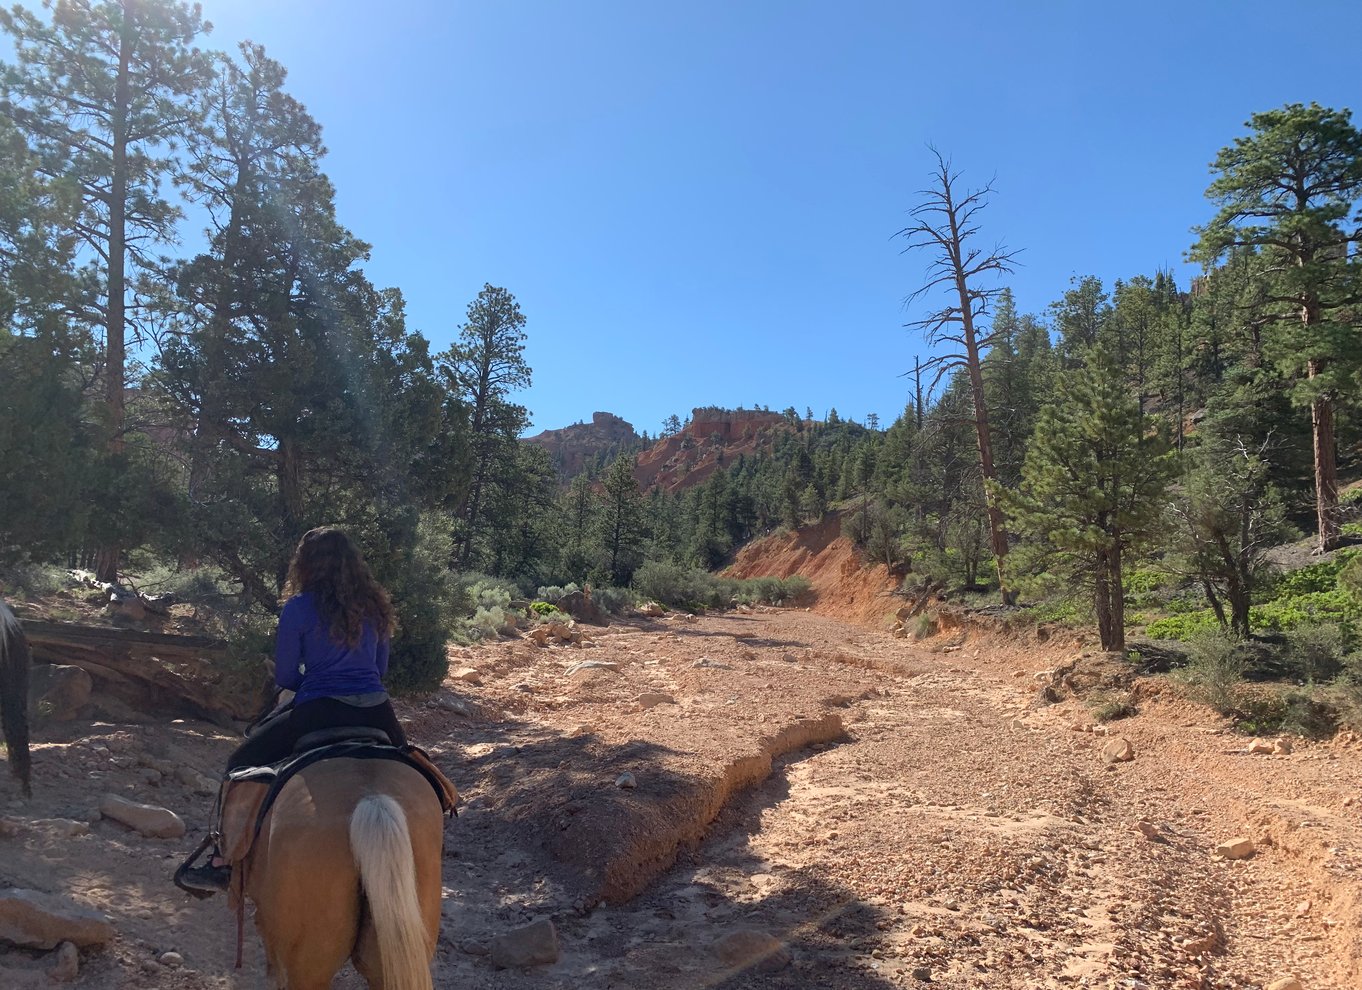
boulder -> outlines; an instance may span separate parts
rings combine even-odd
[[[480,685],[482,681],[480,672],[476,668],[467,667],[457,670],[452,676],[454,680],[474,685]]]
[[[1256,850],[1254,842],[1250,839],[1245,837],[1241,837],[1218,844],[1215,848],[1215,854],[1230,860],[1246,859],[1254,855]]]
[[[637,785],[635,777],[632,772],[627,771],[619,775],[615,782],[616,787],[622,789],[634,789]]]
[[[578,621],[597,626],[609,626],[609,619],[608,614],[582,592],[576,591],[562,597],[555,604],[558,609],[569,614]]]
[[[1291,739],[1286,737],[1276,739],[1273,745],[1272,752],[1276,755],[1290,755],[1293,751],[1293,745]]]
[[[1263,739],[1253,739],[1245,748],[1245,752],[1252,754],[1266,755],[1273,753],[1273,744]]]
[[[619,664],[611,661],[585,660],[572,663],[565,671],[565,676],[570,677],[586,671],[618,672]]]
[[[30,707],[39,717],[62,721],[73,719],[90,700],[93,687],[93,680],[87,671],[78,666],[55,664],[38,664],[31,667],[29,693]]]
[[[488,950],[492,963],[499,968],[523,968],[554,963],[559,959],[560,951],[556,929],[550,919],[542,919],[529,925],[509,931],[492,939]]]
[[[1278,979],[1266,985],[1266,990],[1303,990],[1302,984],[1295,977],[1288,977]]]
[[[119,822],[146,836],[158,838],[180,838],[186,833],[185,822],[176,814],[168,809],[157,806],[137,803],[114,795],[104,795],[100,803],[99,810],[103,816]]]
[[[658,692],[648,692],[641,694],[635,698],[635,702],[638,706],[640,711],[645,711],[659,705],[675,705],[676,701],[671,695]]]
[[[768,974],[778,972],[789,964],[791,957],[788,949],[783,942],[768,932],[756,929],[740,929],[722,936],[713,943],[714,954],[726,969],[752,970]]]
[[[1102,759],[1109,764],[1134,761],[1136,751],[1130,741],[1124,738],[1113,738],[1102,747]]]
[[[666,613],[666,609],[657,602],[649,601],[641,604],[637,607],[636,611],[640,614],[646,617],[663,617]]]
[[[104,945],[115,936],[113,925],[105,915],[88,907],[72,903],[56,895],[35,891],[14,888],[0,891],[0,939],[22,947],[50,950],[67,941],[78,947]]]

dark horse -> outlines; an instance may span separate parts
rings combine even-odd
[[[4,602],[0,600],[0,723],[11,769],[20,782],[25,796],[31,796],[28,705],[31,650],[17,618]]]

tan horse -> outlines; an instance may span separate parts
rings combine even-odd
[[[390,760],[336,758],[305,767],[282,788],[245,862],[245,894],[256,906],[256,925],[264,942],[272,985],[289,990],[325,990],[348,958],[374,990],[431,990],[430,963],[434,954],[440,924],[443,814],[432,786],[416,769]]]

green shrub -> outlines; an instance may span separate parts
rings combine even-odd
[[[1340,626],[1333,624],[1315,625],[1300,625],[1285,634],[1287,668],[1291,675],[1306,681],[1322,683],[1333,678],[1343,670],[1344,633]]]
[[[1234,714],[1240,710],[1243,677],[1246,667],[1245,659],[1237,644],[1222,630],[1214,628],[1197,632],[1188,639],[1188,661],[1186,667],[1175,673],[1176,679],[1181,682],[1191,698],[1209,706],[1222,715]]]
[[[563,586],[540,586],[536,592],[538,599],[549,602],[556,602],[569,594],[574,593],[580,590],[579,586],[573,582]]]
[[[54,565],[28,563],[9,569],[5,575],[8,588],[7,594],[20,600],[34,596],[48,596],[71,585],[72,582],[65,569]]]
[[[1345,658],[1342,671],[1329,688],[1328,695],[1336,710],[1339,724],[1356,732],[1362,732],[1362,654],[1355,653]]]
[[[1218,632],[1221,628],[1218,620],[1212,611],[1207,608],[1200,610],[1171,615],[1151,622],[1145,627],[1145,634],[1152,639],[1167,639],[1188,642],[1205,633]]]
[[[1139,715],[1139,710],[1129,693],[1122,693],[1117,695],[1103,697],[1094,708],[1092,713],[1095,720],[1101,723],[1105,723]]]
[[[600,607],[612,615],[620,615],[632,609],[639,601],[639,595],[631,589],[607,586],[593,590],[592,600]]]
[[[1362,601],[1343,588],[1335,587],[1327,590],[1280,594],[1272,600],[1250,608],[1250,620],[1252,629],[1286,632],[1302,626],[1331,624],[1338,627],[1346,647],[1350,648],[1358,641],[1362,620]]]
[[[532,601],[529,606],[530,610],[542,617],[549,616],[560,612],[557,606],[546,601]]]
[[[1064,625],[1081,625],[1087,620],[1090,609],[1084,602],[1071,598],[1058,598],[1041,602],[1031,607],[1027,616],[1037,623],[1058,623]]]
[[[694,608],[720,604],[721,598],[716,579],[705,572],[656,561],[647,561],[634,573],[634,587],[639,594],[665,605],[676,607]]]

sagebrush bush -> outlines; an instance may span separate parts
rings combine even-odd
[[[1177,680],[1183,684],[1189,696],[1223,715],[1229,715],[1239,711],[1246,661],[1236,642],[1225,632],[1217,628],[1197,632],[1188,641],[1188,664],[1176,673]]]
[[[639,596],[633,589],[607,586],[592,590],[592,599],[597,605],[612,615],[620,615],[632,609],[640,601]]]
[[[1311,624],[1298,626],[1285,634],[1286,642],[1285,656],[1287,672],[1292,676],[1308,682],[1322,683],[1335,677],[1342,671],[1345,651],[1345,633],[1337,624]]]

